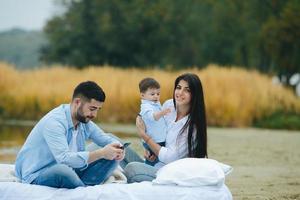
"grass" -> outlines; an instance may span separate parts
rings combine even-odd
[[[247,70],[236,67],[223,67],[211,65],[202,70],[191,68],[179,71],[167,71],[156,69],[143,70],[135,68],[126,69],[122,69],[109,66],[103,66],[99,67],[91,66],[81,70],[68,67],[58,66],[47,67],[32,70],[20,71],[5,63],[0,63],[0,118],[21,119],[37,120],[53,108],[61,104],[70,102],[72,93],[77,84],[83,81],[92,80],[96,82],[103,88],[107,95],[107,99],[97,121],[113,123],[132,123],[136,115],[139,111],[140,100],[139,95],[138,84],[141,79],[145,77],[153,77],[159,81],[161,85],[161,102],[172,97],[173,86],[175,78],[179,75],[186,72],[192,72],[198,74],[202,82],[204,89],[208,124],[212,126],[241,127],[252,126],[254,123],[266,118],[279,110],[283,110],[296,115],[300,113],[300,100],[294,95],[292,91],[280,85],[273,84],[269,76],[261,74],[254,70]]]

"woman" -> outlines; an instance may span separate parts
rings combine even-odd
[[[202,85],[198,76],[191,73],[187,73],[179,76],[175,81],[175,85],[173,95],[173,100],[168,100],[164,103],[163,108],[171,108],[171,113],[165,116],[168,128],[166,142],[166,146],[163,147],[154,142],[145,132],[145,127],[141,118],[137,117],[136,123],[138,134],[149,146],[154,153],[158,158],[160,162],[155,165],[154,167],[140,162],[141,160],[136,159],[134,160],[139,162],[130,162],[124,169],[129,183],[153,180],[158,169],[164,165],[176,160],[183,158],[190,157],[202,158],[207,157],[207,138],[206,123],[205,106]],[[148,156],[147,151],[144,158],[151,160],[155,159],[155,156]],[[130,150],[126,153],[130,154]],[[126,156],[130,157],[131,155]]]

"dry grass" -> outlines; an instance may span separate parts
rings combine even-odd
[[[103,109],[100,114],[101,121],[112,122],[132,122],[139,110],[139,100],[138,83],[142,78],[150,76],[158,80],[162,87],[162,102],[167,99],[172,97],[173,84],[176,77],[180,74],[186,72],[192,72],[198,74],[202,81],[204,89],[207,108],[207,112],[209,125],[226,126],[247,126],[251,125],[254,119],[258,119],[277,110],[287,110],[300,112],[300,101],[295,97],[291,91],[279,85],[272,84],[271,78],[257,72],[233,67],[223,68],[213,65],[209,66],[203,70],[193,69],[194,68],[172,72],[155,69],[151,70],[142,70],[134,68],[128,69],[121,69],[108,66],[98,67],[91,66],[83,70],[78,70],[68,67],[57,66],[25,71],[18,71],[8,64],[0,63],[0,117],[4,118],[27,119],[37,119],[56,106],[60,104],[69,102],[74,88],[80,81],[92,80],[96,82],[106,91],[107,99]]]

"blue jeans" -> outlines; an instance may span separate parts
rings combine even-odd
[[[64,164],[56,164],[50,167],[40,174],[32,183],[32,184],[49,186],[59,188],[74,188],[82,186],[95,185],[99,184],[105,181],[112,173],[119,163],[118,161],[112,160],[100,159],[90,164],[87,168],[83,170],[78,169],[74,169]]]
[[[150,155],[151,155],[155,154],[153,152],[147,143],[143,142],[142,143],[144,148],[148,151],[149,151]],[[153,166],[158,162],[159,162],[159,161],[157,157],[154,161],[150,161],[146,159],[145,160],[145,164],[147,164]],[[156,143],[159,144],[161,146],[165,146],[165,142],[158,142],[160,143]]]
[[[125,175],[127,178],[127,182],[130,183],[146,181],[151,181],[156,178],[156,173],[158,170],[158,169],[154,167],[144,163],[140,162],[131,162],[125,167],[124,171]]]
[[[125,175],[127,178],[128,183],[138,182],[147,181],[151,181],[156,178],[156,173],[158,169],[154,167],[144,163],[144,159],[143,159],[134,151],[129,147],[127,147],[125,153],[125,157],[120,163],[120,165],[124,170]]]

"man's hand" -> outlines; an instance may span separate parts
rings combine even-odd
[[[117,155],[115,158],[115,160],[120,161],[124,159],[125,155],[125,150],[122,151],[124,152],[120,155]]]
[[[108,160],[112,160],[114,159],[119,160],[123,159],[124,155],[124,150],[120,148],[121,146],[121,144],[117,143],[107,144],[102,150],[103,152],[103,158],[107,159]]]
[[[115,160],[119,161],[123,159],[125,155],[125,151],[121,148],[119,147],[123,146],[119,143],[111,143],[113,144],[109,144],[104,147],[100,149],[98,149],[94,151],[90,152],[89,157],[88,163],[90,163],[100,159]]]

